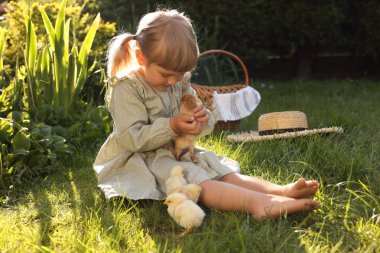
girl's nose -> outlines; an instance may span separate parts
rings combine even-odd
[[[177,81],[175,77],[170,77],[168,78],[168,82],[170,85],[174,85]]]

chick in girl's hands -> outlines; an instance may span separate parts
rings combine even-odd
[[[191,200],[195,203],[197,203],[201,192],[201,186],[200,186],[196,184],[188,184],[180,188],[175,192],[178,192],[184,194],[187,198],[187,199]]]
[[[168,211],[169,215],[173,218],[178,225],[185,229],[181,236],[185,235],[201,225],[205,216],[205,212],[195,203],[191,200],[187,199],[185,195],[181,193],[176,192],[169,195],[165,200],[164,204],[168,206]]]
[[[180,112],[184,114],[191,115],[193,115],[195,108],[198,106],[197,99],[194,95],[190,94],[184,94],[181,98]]]
[[[189,149],[191,159],[194,161],[195,159],[193,152],[195,143],[196,135],[190,134],[180,133],[174,140],[174,145],[173,154],[178,161],[183,151],[187,148]],[[194,111],[198,106],[197,102],[197,98],[193,95],[191,94],[186,94],[181,97],[180,113],[192,116],[194,115]]]
[[[168,195],[178,190],[188,184],[185,178],[184,177],[184,171],[183,167],[179,166],[176,166],[172,168],[170,175],[170,177],[165,181],[166,193]]]

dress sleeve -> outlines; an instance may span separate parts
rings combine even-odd
[[[138,84],[127,81],[116,84],[113,88],[114,89],[111,96],[111,100],[109,108],[114,122],[114,132],[115,130],[117,140],[122,147],[131,152],[144,152],[154,150],[168,143],[176,134],[170,126],[169,118],[158,118],[152,123],[149,122],[148,114],[145,106],[143,102],[143,96],[142,87],[138,87]]]
[[[216,121],[211,111],[207,109],[208,121],[208,123],[204,128],[202,132],[199,137],[199,138],[209,134],[211,133],[215,125]],[[183,85],[184,89],[183,94],[188,93],[195,95],[197,98],[199,103],[200,100],[196,93],[196,92],[189,84],[185,84]]]

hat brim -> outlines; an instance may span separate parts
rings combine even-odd
[[[231,142],[258,142],[268,140],[293,138],[306,136],[318,134],[341,133],[343,133],[343,128],[339,127],[327,127],[329,128],[324,128],[308,130],[299,131],[282,133],[279,134],[265,135],[260,136],[258,132],[254,131],[235,134],[229,135],[227,136],[227,140]]]

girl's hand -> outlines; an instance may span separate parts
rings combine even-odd
[[[202,131],[203,129],[203,125],[196,120],[194,116],[191,116],[183,114],[179,114],[170,119],[170,125],[174,132],[178,133],[176,134],[182,133],[195,135],[199,135]]]
[[[199,105],[194,111],[194,117],[196,121],[203,125],[209,124],[208,123],[208,118],[207,111],[203,105]]]

